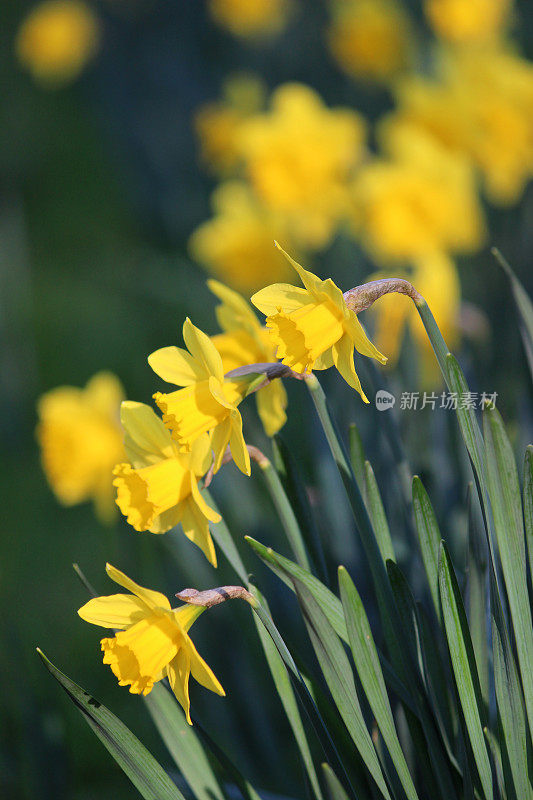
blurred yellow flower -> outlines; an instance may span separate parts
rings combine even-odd
[[[501,37],[505,30],[512,4],[511,0],[425,0],[425,9],[426,15],[435,33],[440,37],[455,44],[472,44],[483,43]]]
[[[259,37],[272,35],[281,31],[286,24],[291,7],[289,0],[209,0],[209,11],[216,22],[236,36],[245,37]]]
[[[517,202],[533,172],[533,66],[522,58],[498,49],[455,52],[442,60],[443,74],[440,81],[430,81],[420,78],[405,79],[397,85],[398,108],[381,123],[382,132],[403,127],[416,133],[416,127],[430,134],[447,149],[464,154],[480,170],[488,197],[494,204],[505,205]]]
[[[401,5],[393,0],[338,0],[332,3],[333,18],[328,31],[328,39],[331,52],[342,69],[352,77],[369,80],[385,81],[407,67],[411,59],[412,39],[413,35],[407,15]]]
[[[364,401],[368,402],[354,367],[354,348],[363,355],[377,359],[384,364],[387,360],[369,340],[355,313],[347,307],[342,292],[330,278],[323,280],[303,268],[282,250],[297,272],[305,288],[300,288],[285,284],[273,284],[256,293],[251,299],[252,303],[267,316],[266,324],[271,332],[272,340],[278,349],[277,353],[282,362],[298,373],[305,373],[318,369],[325,369],[334,365],[350,386],[358,391]]]
[[[216,566],[216,554],[209,530],[208,521],[219,522],[221,516],[207,505],[198,488],[198,478],[204,476],[210,467],[212,458],[210,438],[207,434],[200,437],[193,443],[189,452],[181,453],[166,427],[148,405],[126,400],[121,407],[121,419],[125,432],[125,451],[129,463],[118,463],[113,472],[115,477],[113,484],[117,490],[116,502],[130,525],[137,531],[147,530],[153,533],[163,533],[180,523],[186,536],[200,548],[211,563]]]
[[[362,241],[375,258],[384,262],[409,260],[427,252],[438,251],[452,252],[474,251],[482,244],[485,231],[483,217],[473,173],[468,161],[460,155],[445,150],[437,141],[422,130],[410,126],[392,125],[383,130],[383,143],[390,157],[376,159],[361,170],[354,184],[355,220],[358,225]]]
[[[223,95],[220,101],[205,104],[195,112],[194,123],[200,144],[200,156],[203,163],[214,173],[224,177],[235,171],[239,162],[239,154],[237,143],[240,126],[246,118],[260,110],[264,97],[264,88],[259,78],[249,75],[235,75],[225,80],[223,88]]]
[[[192,724],[190,715],[189,678],[191,674],[199,684],[222,696],[226,694],[210,668],[197,651],[188,633],[191,626],[205,609],[198,606],[187,605],[172,609],[166,595],[140,586],[108,563],[105,570],[111,579],[131,593],[98,597],[90,600],[78,610],[79,616],[85,621],[101,627],[118,630],[115,636],[102,639],[103,663],[108,664],[122,686],[130,686],[130,693],[148,695],[154,684],[167,676],[171,688],[185,713],[188,723]]]
[[[42,82],[51,84],[68,82],[76,77],[96,52],[99,38],[99,28],[97,19],[88,5],[80,0],[46,0],[33,8],[20,27],[16,40],[16,52],[21,63],[33,74],[34,78]]]
[[[339,220],[345,213],[348,206],[347,185],[353,169],[363,158],[365,143],[365,123],[360,115],[347,108],[329,109],[311,88],[297,83],[281,85],[272,95],[272,109],[266,113],[257,115],[242,124],[239,145],[247,175],[258,197],[271,210],[282,214],[286,220],[289,232],[302,246],[321,247],[329,241]]]
[[[229,285],[247,292],[253,291],[270,279],[282,279],[288,274],[288,268],[276,255],[273,243],[275,238],[285,231],[285,226],[279,216],[261,206],[248,187],[243,183],[231,181],[223,184],[214,192],[213,201],[215,216],[198,227],[189,240],[189,250],[191,257]]]
[[[186,319],[183,328],[183,337],[188,350],[172,346],[159,349],[149,356],[148,361],[155,373],[165,381],[185,388],[166,394],[158,392],[153,397],[163,413],[163,422],[172,432],[172,437],[178,442],[182,452],[190,452],[194,443],[205,433],[212,431],[211,446],[214,456],[214,470],[219,470],[228,442],[233,459],[240,470],[250,476],[250,459],[242,431],[242,418],[237,407],[246,395],[250,378],[230,380],[225,380],[221,357],[208,336]]]
[[[412,262],[412,270],[404,275],[422,295],[426,300],[447,343],[452,348],[456,346],[459,334],[458,329],[461,296],[459,276],[455,263],[443,253],[434,252],[421,255]],[[409,298],[396,294],[388,294],[379,299],[372,308],[376,318],[376,341],[379,348],[386,351],[390,357],[390,365],[394,364],[398,357],[404,332],[408,326],[421,356],[421,380],[424,386],[433,385],[440,380],[440,370],[426,332],[414,305]],[[389,277],[382,273],[370,277],[370,279]]]
[[[112,521],[116,512],[112,484],[113,465],[124,457],[123,436],[119,420],[119,408],[125,394],[118,380],[112,373],[101,372],[91,378],[84,389],[66,386],[56,388],[41,396],[37,405],[39,421],[35,432],[41,448],[42,465],[48,481],[59,502],[69,506],[89,500],[93,501],[97,515],[104,522]]]
[[[220,326],[224,333],[210,337],[221,356],[225,373],[246,365],[261,363],[275,362],[275,347],[267,329],[260,324],[254,312],[242,296],[217,281],[211,280],[207,283],[211,290],[221,301],[215,312]],[[276,379],[258,390],[255,394],[258,413],[268,437],[273,436],[282,428],[286,421],[287,394],[280,379]]]

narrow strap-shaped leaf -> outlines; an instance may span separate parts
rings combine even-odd
[[[468,735],[481,783],[486,800],[492,800],[493,796],[491,767],[483,732],[482,715],[482,700],[472,644],[469,632],[463,603],[453,568],[449,559],[445,543],[442,541],[439,562],[439,584],[443,615],[453,672]]]
[[[530,574],[531,580],[533,585],[533,445],[528,445],[525,456],[524,467],[524,480],[523,484],[524,506],[524,516],[528,555]]]
[[[310,375],[306,382],[347,495],[369,565],[379,609],[384,635],[392,662],[399,673],[401,669],[402,661],[401,643],[397,636],[397,614],[385,567],[374,530],[345,449],[329,411],[325,395],[315,375]]]
[[[210,526],[212,536],[239,577],[245,586],[248,581],[248,574],[229,530],[225,522],[223,516],[221,521]],[[217,511],[219,510],[208,490],[203,489],[202,492],[208,504]]]
[[[204,744],[214,757],[229,780],[238,788],[243,800],[261,800],[258,793],[220,746],[214,741],[197,720],[193,716],[193,724]]]
[[[365,466],[365,455],[362,440],[358,429],[354,422],[349,425],[349,446],[350,460],[354,475],[365,503],[367,502],[366,489]]]
[[[533,792],[528,776],[527,735],[523,698],[516,666],[506,626],[504,622],[499,603],[495,601],[491,603],[492,621],[492,635],[495,691],[502,736],[502,749],[505,747],[516,798],[523,798],[529,800],[533,797]],[[507,787],[507,796],[512,798],[512,787]]]
[[[414,475],[412,486],[415,524],[423,562],[433,603],[437,617],[441,621],[441,610],[438,585],[438,560],[441,537],[435,513],[428,495],[419,477]]]
[[[485,540],[479,524],[474,503],[473,486],[470,482],[468,489],[467,501],[468,515],[468,582],[467,586],[468,610],[469,623],[483,699],[487,708],[489,700],[489,660],[487,636],[488,565]]]
[[[389,559],[395,561],[396,558],[390,532],[381,497],[373,469],[369,461],[365,461],[364,467],[365,471],[366,495],[367,499],[366,504],[384,563]]]
[[[286,667],[271,637],[255,614],[254,619],[263,648],[276,688],[294,735],[314,795],[318,800],[322,800],[322,793],[315,768],[296,699]],[[269,610],[265,599],[254,586],[253,593],[269,614]]]
[[[532,379],[533,379],[533,304],[529,296],[523,286],[506,260],[497,248],[493,248],[492,252],[509,279],[515,302],[519,312],[519,325]]]
[[[377,652],[366,613],[357,590],[345,568],[339,567],[339,582],[341,597],[353,659],[362,686],[373,713],[397,774],[408,798],[415,800],[418,796],[409,771],[398,737]]]
[[[321,765],[325,781],[327,793],[329,800],[348,800],[348,797],[336,775],[326,762]]]
[[[197,800],[224,800],[224,794],[215,775],[203,748],[198,739],[194,728],[188,724],[181,708],[172,694],[162,683],[157,683],[144,699],[150,714],[161,736],[181,773],[189,785],[194,795]]]
[[[527,573],[524,530],[518,474],[513,452],[500,416],[495,407],[484,411],[484,430],[486,447],[487,477],[495,529],[507,593],[525,699],[530,732],[533,740],[533,623],[527,583]]]
[[[279,475],[298,521],[307,550],[316,569],[319,578],[324,582],[328,583],[328,575],[324,553],[320,536],[310,502],[294,456],[278,433],[272,440],[273,456],[274,464]]]
[[[296,581],[295,588],[310,638],[326,682],[341,716],[360,755],[385,800],[391,799],[379,760],[364,720],[357,695],[352,671],[344,648],[337,635],[318,604],[309,591],[304,585]]]
[[[334,742],[310,693],[308,688],[299,671],[289,650],[270,616],[262,605],[259,603],[252,609],[271,637],[274,644],[286,667],[295,691],[315,731],[327,759],[336,774],[341,776],[345,786],[352,798],[356,797],[346,770],[341,760]]]
[[[310,570],[310,564],[302,535],[297,518],[290,503],[277,471],[269,460],[265,458],[259,465],[267,487],[282,524],[285,533],[293,554],[297,562],[306,569]]]
[[[144,798],[148,800],[184,800],[183,795],[157,761],[126,726],[116,716],[84,690],[65,675],[51,663],[41,650],[37,650],[45,666],[62,687],[78,709],[88,724]]]

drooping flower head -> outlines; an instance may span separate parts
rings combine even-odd
[[[94,54],[97,48],[99,36],[98,22],[90,7],[80,0],[45,0],[33,9],[23,23],[18,33],[16,44],[17,55],[21,63],[28,68],[36,79],[44,83],[54,84],[66,82],[75,78]]]
[[[120,463],[115,466],[113,484],[117,490],[116,504],[135,530],[163,534],[180,522],[186,536],[200,548],[213,566],[217,564],[214,546],[209,530],[208,521],[219,522],[221,516],[207,505],[198,487],[198,479],[208,471],[212,458],[210,438],[207,433],[196,439],[188,452],[180,452],[179,446],[172,438],[169,431],[151,408],[141,403],[126,401],[121,406],[121,419],[125,432],[125,449],[129,463]]]
[[[300,288],[285,284],[274,284],[256,293],[251,299],[253,304],[267,316],[266,325],[270,329],[273,341],[277,348],[277,354],[283,363],[299,373],[309,372],[315,369],[324,369],[335,365],[346,382],[359,392],[363,400],[368,402],[354,367],[354,348],[362,354],[386,363],[386,359],[369,340],[355,313],[347,306],[342,292],[330,278],[323,280],[303,268],[282,250],[299,275],[305,288]]]
[[[215,280],[208,280],[209,289],[222,301],[215,311],[218,322],[224,332],[210,338],[221,356],[225,373],[246,365],[276,361],[275,352],[276,348],[267,329],[261,325],[251,307],[241,295]],[[280,379],[276,379],[260,388],[255,394],[258,413],[268,436],[272,436],[279,431],[286,421],[287,394]]]
[[[102,639],[103,663],[108,664],[122,686],[130,686],[130,693],[147,695],[157,681],[167,677],[173,692],[184,710],[188,723],[192,724],[190,715],[189,678],[191,674],[201,685],[222,696],[226,694],[210,668],[198,653],[188,633],[192,624],[205,609],[199,606],[188,605],[173,609],[165,595],[140,586],[108,563],[105,569],[110,578],[131,593],[98,597],[91,600],[78,610],[79,616],[87,622],[106,628],[118,630],[115,636]]]
[[[48,481],[54,493],[61,504],[68,506],[92,500],[97,514],[105,522],[110,522],[115,516],[116,508],[114,503],[112,483],[112,470],[115,463],[124,458],[124,451],[119,416],[120,404],[124,397],[124,392],[117,378],[110,373],[100,372],[93,376],[84,389],[68,386],[57,387],[40,397],[37,407],[39,422],[35,431],[41,448],[42,465]]]
[[[163,422],[170,429],[182,452],[190,452],[195,441],[204,434],[212,431],[211,446],[214,456],[214,470],[219,470],[228,442],[233,459],[243,473],[250,475],[250,461],[242,431],[242,420],[238,406],[248,391],[252,378],[248,376],[242,379],[226,380],[221,357],[211,340],[187,318],[183,326],[183,337],[188,350],[173,346],[162,348],[149,355],[148,361],[154,372],[166,381],[185,388],[169,393],[155,393],[154,400],[163,413]]]

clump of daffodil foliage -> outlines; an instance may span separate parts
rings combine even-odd
[[[200,615],[206,629],[215,624],[213,607],[222,603],[230,622],[236,600],[246,601],[255,617],[259,639],[294,736],[292,744],[305,769],[299,796],[322,800],[525,799],[532,798],[533,632],[529,585],[533,572],[533,447],[527,447],[522,488],[512,448],[494,403],[485,403],[481,428],[471,404],[456,404],[458,422],[474,478],[466,492],[468,570],[459,580],[428,493],[417,476],[406,486],[405,463],[391,457],[388,477],[403,486],[403,512],[416,541],[423,571],[413,588],[401,567],[377,483],[354,426],[346,446],[344,432],[337,429],[316,373],[333,368],[343,380],[341,389],[362,405],[377,386],[362,386],[354,361],[383,364],[387,358],[371,342],[357,316],[385,295],[394,314],[394,303],[412,302],[449,392],[462,397],[470,394],[462,369],[449,351],[420,288],[401,278],[381,278],[343,292],[330,278],[321,279],[287,257],[300,282],[268,285],[247,300],[222,284],[209,282],[219,302],[216,314],[223,332],[210,337],[186,319],[183,325],[184,348],[168,345],[147,356],[151,368],[171,389],[154,394],[155,407],[122,398],[122,391],[110,376],[96,376],[84,390],[59,389],[41,400],[39,434],[46,473],[59,499],[67,504],[93,496],[100,506],[114,489],[116,504],[134,531],[163,535],[178,526],[211,564],[212,584],[191,589],[176,585],[176,601],[137,583],[109,563],[106,574],[128,593],[98,595],[80,572],[90,596],[78,611],[80,619],[108,630],[101,642],[104,663],[132,695],[141,695],[187,786],[184,792],[120,720],[43,657],[45,663],[144,798],[162,800],[242,798],[256,800],[260,795],[229,757],[216,731],[205,731],[191,712],[189,678],[222,697],[226,670],[240,670],[229,641],[218,678],[197,650],[189,631]],[[325,563],[321,541],[312,536],[309,507],[289,450],[274,440],[275,464],[245,436],[241,408],[253,394],[267,437],[275,437],[292,412],[282,381],[292,380],[297,391],[309,392],[352,511],[373,591],[363,605],[360,591],[345,566]],[[285,554],[227,527],[206,489],[230,460],[252,481],[262,473],[286,535]],[[248,576],[259,558],[292,590],[316,660],[295,653],[290,640],[282,638],[262,591]],[[517,301],[526,351],[533,352],[533,305],[507,266]],[[220,586],[214,570],[220,557],[234,570],[234,584]],[[119,408],[124,442],[116,442]],[[249,546],[247,559],[237,546],[244,538]],[[399,436],[389,419],[389,436]]]

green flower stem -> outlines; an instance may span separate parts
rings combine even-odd
[[[446,361],[449,350],[433,315],[427,303],[423,297],[419,300],[414,302],[426,331],[438,362],[443,376],[446,383],[449,386],[447,375],[447,370]]]
[[[271,462],[265,456],[259,463],[261,471],[270,495],[281,521],[293,554],[297,562],[303,567],[309,571],[311,571],[309,560],[299,525],[278,474]]]

